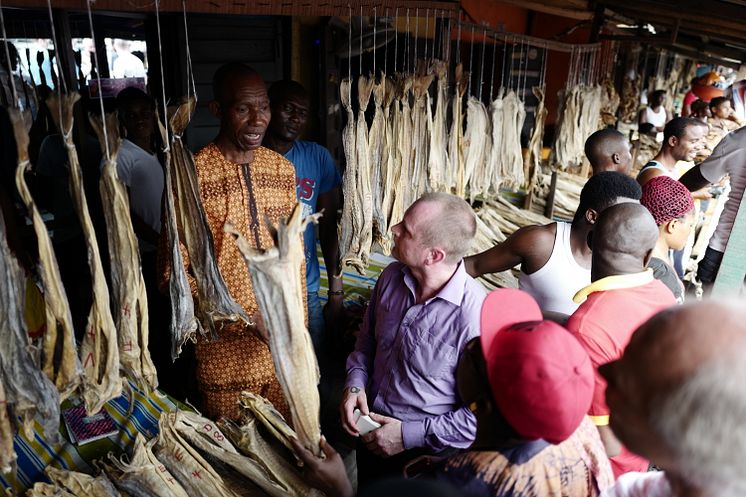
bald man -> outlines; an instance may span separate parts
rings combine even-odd
[[[576,294],[575,301],[581,304],[567,322],[567,329],[574,333],[586,349],[595,368],[620,357],[634,330],[654,314],[670,306],[676,305],[676,301],[671,291],[662,283],[654,278],[653,273],[647,266],[657,242],[659,232],[653,217],[645,207],[638,204],[625,203],[612,206],[602,212],[591,235],[592,254],[591,283]],[[589,414],[597,427],[616,477],[629,471],[646,471],[649,465],[647,460],[630,452],[617,441],[609,427],[609,409],[605,402],[606,382],[600,375],[596,373],[593,400]]]
[[[616,171],[625,174],[629,174],[632,166],[632,158],[630,150],[630,144],[624,134],[612,128],[606,128],[595,132],[589,136],[585,143],[585,153],[591,165],[594,175],[604,171]]]
[[[630,497],[635,495],[719,497],[746,496],[746,474],[743,470],[743,462],[746,458],[746,424],[742,416],[746,409],[746,312],[742,302],[718,302],[710,300],[667,310],[657,315],[644,324],[635,332],[622,357],[600,368],[600,373],[608,382],[606,394],[611,413],[611,426],[616,436],[631,450],[655,462],[665,472],[631,473],[619,479],[616,485],[602,495],[606,497]]]

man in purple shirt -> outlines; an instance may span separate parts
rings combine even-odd
[[[392,227],[395,244],[391,254],[399,261],[388,266],[377,281],[353,351],[347,359],[347,379],[340,409],[343,427],[352,435],[358,435],[353,413],[356,408],[382,425],[379,429],[364,435],[357,451],[358,479],[362,485],[378,477],[400,473],[406,462],[419,455],[441,453],[448,449],[468,447],[474,439],[477,421],[457,394],[455,372],[459,357],[466,343],[479,334],[481,306],[485,297],[485,289],[466,273],[462,259],[470,247],[476,231],[476,221],[472,208],[462,199],[446,193],[431,193],[423,196],[408,209],[400,223]]]

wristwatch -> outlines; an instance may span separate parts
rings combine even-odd
[[[362,390],[358,387],[352,386],[354,387],[349,387],[349,392],[352,393],[356,394],[360,392]]]

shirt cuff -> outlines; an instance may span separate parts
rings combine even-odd
[[[403,445],[405,449],[410,449],[420,447],[425,447],[425,429],[423,421],[408,421],[401,423],[402,439]]]
[[[589,416],[594,425],[599,426],[605,426],[609,425],[610,417],[609,415],[604,415],[596,416],[590,415],[592,416]]]
[[[345,388],[349,388],[354,386],[365,390],[367,382],[367,375],[363,370],[356,369],[349,372],[345,384]]]

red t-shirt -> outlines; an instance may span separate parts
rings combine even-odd
[[[596,370],[594,396],[589,414],[596,425],[608,425],[609,410],[605,401],[606,383],[597,370],[599,366],[619,358],[635,330],[656,313],[668,307],[676,305],[676,301],[671,291],[660,281],[654,279],[639,286],[604,290],[591,293],[568,320],[566,328],[576,335],[587,351]],[[647,460],[632,453],[623,446],[620,455],[610,458],[615,477],[627,472],[636,471],[647,471],[649,464]],[[623,277],[615,276],[617,282]],[[600,280],[595,285],[604,281]]]

